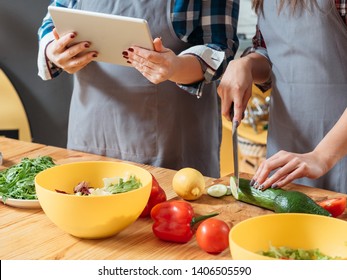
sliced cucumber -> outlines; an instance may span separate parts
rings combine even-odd
[[[321,215],[330,216],[330,213],[314,202],[310,197],[305,194],[301,192],[295,191],[291,191],[280,189],[275,189],[269,188],[263,191],[254,188],[250,186],[250,181],[245,179],[240,179],[239,187],[236,186],[235,180],[232,176],[230,179],[230,186],[232,194],[236,200],[244,202],[261,207],[267,209],[271,210],[277,213],[306,213],[317,214]]]
[[[228,190],[226,185],[222,184],[217,184],[210,186],[207,190],[207,194],[214,197],[221,197],[227,194],[227,190]]]
[[[230,189],[231,193],[236,200],[239,200],[239,195],[237,186],[235,180],[236,180],[235,177],[230,177]]]
[[[250,186],[250,180],[239,178],[239,187],[237,187],[235,181],[234,177],[230,177],[230,183],[231,191],[235,199],[241,201],[254,205],[271,210],[275,209],[274,208],[274,198],[280,193],[284,192],[284,190],[278,189],[268,189],[264,191],[259,190],[254,188]]]

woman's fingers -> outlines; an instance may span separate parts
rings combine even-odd
[[[135,68],[144,76],[150,81],[155,84],[162,82],[169,79],[173,73],[174,69],[174,66],[172,62],[175,56],[173,52],[163,46],[160,38],[156,38],[154,41],[154,45],[155,51],[145,49],[134,46],[122,52],[124,58]]]
[[[162,52],[164,50],[164,46],[163,46],[161,38],[155,38],[153,42],[154,50],[158,52]]]
[[[57,32],[56,28],[54,28],[53,31],[53,35],[56,41],[57,40],[60,38]]]
[[[78,71],[84,67],[88,64],[94,59],[93,54],[90,58],[90,55],[85,55],[78,57],[78,56],[70,58],[67,62],[65,67],[64,70],[70,74],[72,74]]]
[[[231,106],[234,106],[234,120],[236,120],[240,123],[242,119],[243,113],[252,94],[252,84],[253,80],[251,72],[245,62],[242,58],[230,62],[225,72],[217,89],[218,94],[221,99],[221,110],[224,117],[229,120],[232,121],[230,118],[230,112]]]
[[[63,36],[59,37],[59,36],[54,28],[53,32],[55,40],[50,43],[47,47],[46,52],[48,59],[68,73],[72,74],[76,72],[84,67],[98,56],[96,51],[87,52],[90,47],[90,42],[83,42],[73,43],[73,42],[77,34],[73,33],[68,33]]]
[[[264,190],[270,187],[282,187],[296,179],[304,177],[312,178],[316,178],[322,173],[322,169],[319,163],[312,155],[312,153],[302,154],[293,153],[282,151],[280,151],[268,159],[261,163],[254,176],[252,179],[252,185],[256,188]],[[272,176],[268,177],[271,172],[275,171]]]

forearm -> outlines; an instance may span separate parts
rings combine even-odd
[[[205,78],[204,77],[201,65],[197,57],[193,55],[183,55],[181,56],[177,56],[176,70],[169,80],[176,83],[183,84],[192,84],[203,80]]]
[[[338,121],[325,137],[321,141],[314,150],[313,153],[319,158],[326,164],[326,172],[332,168],[340,159],[347,155],[347,107],[344,112]]]
[[[259,54],[255,53],[251,53],[246,56],[242,57],[250,67],[254,83],[259,83],[259,84],[267,82],[269,80],[271,73],[271,66],[268,60],[263,56]]]

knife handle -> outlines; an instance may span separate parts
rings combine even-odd
[[[231,122],[233,122],[234,114],[234,102],[231,103],[230,112],[230,118]],[[241,121],[243,119],[245,115],[243,111]]]
[[[231,103],[230,112],[230,117],[231,123],[233,121],[234,113],[234,102]]]

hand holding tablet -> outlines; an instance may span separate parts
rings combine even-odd
[[[142,19],[92,12],[88,11],[64,8],[52,6],[48,8],[59,36],[73,32],[77,33],[76,42],[86,41],[91,43],[90,50],[98,51],[98,55],[95,61],[105,62],[126,66],[130,66],[123,57],[122,52],[126,49],[133,45],[153,50],[153,40],[146,20]]]

